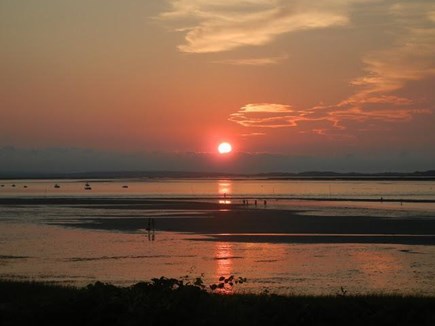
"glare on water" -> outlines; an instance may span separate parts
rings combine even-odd
[[[435,294],[435,246],[378,245],[366,244],[315,244],[307,245],[293,244],[241,243],[201,241],[202,236],[161,232],[157,232],[155,241],[149,241],[145,233],[128,233],[84,230],[33,224],[5,223],[0,230],[0,278],[41,280],[84,285],[98,280],[122,285],[126,285],[160,276],[179,278],[186,275],[193,278],[203,274],[206,284],[216,282],[219,277],[232,275],[247,277],[248,283],[236,286],[236,291],[249,291],[260,292],[266,289],[273,292],[285,293],[335,294],[342,286],[352,293],[360,293],[381,291],[403,293]]]
[[[312,244],[212,241],[206,235],[156,231],[151,238],[147,233],[147,225],[138,231],[107,231],[68,227],[68,220],[74,221],[88,216],[115,218],[140,216],[141,212],[127,209],[120,210],[88,209],[84,207],[54,206],[0,206],[0,278],[30,279],[70,283],[84,285],[97,280],[125,285],[162,276],[178,278],[187,275],[192,278],[203,275],[206,284],[215,283],[220,276],[236,275],[248,278],[248,284],[238,285],[235,290],[260,292],[264,290],[280,293],[334,294],[343,286],[349,293],[382,292],[435,294],[435,246],[379,244]],[[93,180],[46,180],[40,181],[24,180],[2,181],[5,186],[0,189],[0,197],[109,197],[118,198],[127,197],[142,198],[183,197],[220,201],[223,205],[240,202],[245,199],[262,198],[268,198],[267,209],[280,208],[301,210],[299,214],[369,216],[419,216],[432,219],[435,211],[433,203],[387,202],[393,198],[424,199],[435,199],[435,182],[380,182],[233,180],[127,180],[106,182]],[[386,202],[327,201],[328,196],[343,198],[377,198],[382,195]],[[165,210],[149,210],[145,213],[157,219],[166,215]],[[58,219],[63,219],[63,226],[49,225]],[[83,188],[87,181],[92,188],[89,192]],[[305,200],[316,196],[321,197],[322,201]],[[189,211],[190,216],[195,216],[196,211]],[[290,197],[302,197],[297,200]]]

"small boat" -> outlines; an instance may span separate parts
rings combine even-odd
[[[60,188],[60,187],[57,183],[56,185],[55,183],[54,188]]]

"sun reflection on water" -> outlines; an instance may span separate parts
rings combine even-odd
[[[224,198],[231,195],[232,191],[232,182],[229,180],[219,180],[218,183],[218,192],[219,196],[223,196]]]
[[[227,198],[230,197],[232,192],[232,184],[230,180],[219,180],[218,183],[218,193],[219,197],[223,197],[223,199],[219,199],[218,203],[221,204],[227,205],[233,203]]]
[[[227,278],[233,273],[233,258],[234,260],[233,251],[233,244],[226,242],[216,242],[215,247],[215,254],[214,259],[216,262],[216,268],[215,277],[214,277],[216,281],[223,276]],[[233,293],[233,287],[226,287],[219,290],[219,292],[229,294]]]

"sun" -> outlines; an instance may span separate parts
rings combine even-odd
[[[226,142],[223,142],[219,144],[218,148],[218,152],[221,154],[226,154],[231,152],[232,150],[232,145],[230,143]]]

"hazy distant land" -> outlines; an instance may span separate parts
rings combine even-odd
[[[269,172],[253,174],[210,172],[172,171],[111,171],[89,172],[60,173],[6,172],[0,172],[0,179],[97,179],[113,179],[136,178],[172,178],[176,179],[191,178],[213,178],[211,179],[225,178],[236,179],[241,178],[258,179],[281,180],[292,179],[296,180],[300,179],[331,180],[372,180],[435,180],[435,170],[428,170],[426,171],[402,172],[386,172],[372,173],[350,172],[316,171],[309,171],[296,173],[282,172]]]

